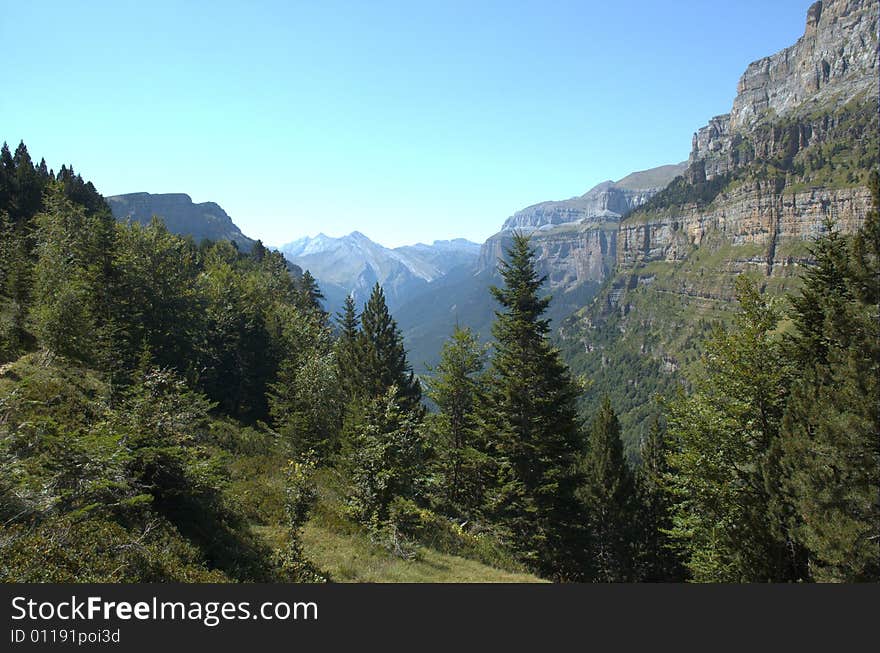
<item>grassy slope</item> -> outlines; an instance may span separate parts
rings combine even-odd
[[[527,583],[543,581],[521,569],[519,565],[489,545],[479,549],[463,547],[469,557],[442,551],[442,546],[419,545],[414,547],[414,555],[410,560],[395,556],[380,544],[372,541],[365,528],[349,518],[345,510],[343,484],[337,472],[324,469],[317,476],[319,500],[303,533],[304,553],[315,565],[329,574],[332,582],[387,582]],[[245,510],[249,510],[254,532],[273,548],[279,549],[284,546],[287,533],[283,515],[283,482],[280,476],[277,455],[238,455],[232,465],[232,493],[242,497]],[[498,564],[493,565],[474,559],[479,557]]]
[[[303,535],[306,555],[337,582],[542,582],[537,578],[520,570],[518,565],[490,546],[463,548],[470,557],[441,552],[435,547],[420,545],[414,548],[415,556],[408,560],[393,555],[380,545],[372,542],[366,530],[345,515],[343,486],[338,474],[326,469],[318,475],[319,502]],[[228,420],[217,420],[212,425],[214,447],[224,450],[228,461],[229,485],[225,492],[229,501],[252,525],[252,529],[266,544],[278,549],[285,547],[284,508],[284,483],[281,471],[285,459],[279,442],[265,431],[240,426]],[[36,352],[0,366],[0,409],[4,398],[17,393],[38,410],[73,429],[79,424],[99,419],[98,410],[106,407],[108,388],[95,371],[68,363],[52,363]],[[499,563],[494,566],[478,561],[475,556]]]
[[[317,566],[329,573],[333,582],[424,583],[522,583],[545,582],[530,574],[501,570],[468,558],[442,553],[427,547],[419,547],[415,559],[407,560],[394,556],[382,547],[370,541],[366,533],[359,530],[337,530],[312,520],[307,526],[303,535],[305,553]],[[282,527],[258,526],[254,530],[274,546],[280,546],[286,533]]]

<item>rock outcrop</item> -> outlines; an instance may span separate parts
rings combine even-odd
[[[694,134],[690,162],[702,161],[709,179],[747,161],[739,160],[736,151],[743,134],[753,131],[758,123],[794,115],[812,113],[818,108],[840,106],[859,96],[876,97],[878,84],[877,29],[879,4],[873,0],[826,0],[813,4],[808,11],[805,33],[793,46],[749,64],[738,85],[737,94],[730,113],[717,116]]]
[[[686,206],[668,216],[640,223],[635,221],[622,224],[620,228],[617,265],[623,268],[651,261],[674,261],[683,259],[711,235],[733,245],[756,244],[766,252],[756,263],[772,274],[773,265],[784,262],[777,260],[776,249],[781,240],[811,240],[821,233],[828,218],[833,219],[840,230],[853,233],[864,220],[871,207],[871,197],[867,188],[809,189],[790,194],[780,193],[770,184],[743,184],[731,192],[722,194],[707,211],[706,207]]]
[[[770,273],[779,262],[775,254],[780,241],[813,239],[823,228],[826,218],[833,218],[839,229],[850,233],[859,227],[871,205],[868,189],[858,186],[858,178],[865,170],[852,169],[844,176],[840,153],[873,148],[863,154],[869,165],[876,164],[876,142],[878,127],[877,31],[878,3],[870,0],[828,0],[815,3],[808,11],[806,32],[795,45],[749,65],[740,82],[731,113],[714,117],[694,135],[690,165],[684,177],[693,183],[741,179],[740,184],[729,184],[708,205],[688,204],[640,214],[636,212],[621,225],[617,264],[624,268],[640,262],[682,260],[710,234],[732,245],[751,243],[767,248],[766,271]],[[821,182],[815,185],[799,178],[805,165],[819,171]],[[765,171],[767,165],[776,166],[776,172]]]
[[[714,117],[695,134],[687,172],[620,222],[614,272],[592,302],[563,323],[559,332],[571,369],[594,382],[583,398],[588,410],[599,406],[604,393],[615,390],[620,421],[630,450],[636,453],[640,436],[646,433],[656,411],[650,407],[657,396],[675,396],[683,369],[696,379],[704,341],[711,336],[713,324],[726,322],[735,308],[736,279],[744,272],[763,274],[759,287],[770,297],[789,293],[799,287],[803,265],[811,261],[809,242],[827,228],[829,219],[844,233],[854,233],[863,222],[873,200],[866,184],[869,171],[876,169],[880,123],[878,115],[877,40],[878,3],[874,0],[830,0],[811,6],[804,35],[793,46],[749,65],[739,84],[738,93],[730,113]]]
[[[566,292],[583,283],[600,284],[613,272],[616,260],[618,229],[616,222],[592,225],[587,228],[563,228],[543,230],[532,237],[532,245],[536,251],[536,264],[540,274],[546,274],[548,278],[547,288],[551,293]],[[494,267],[510,244],[512,235],[509,230],[495,235],[488,239],[481,250],[478,267],[480,271]]]
[[[141,192],[112,196],[105,198],[117,220],[131,220],[145,225],[155,216],[160,217],[170,232],[180,235],[191,236],[197,242],[204,240],[220,241],[224,240],[233,241],[242,251],[249,251],[255,241],[245,236],[221,207],[213,202],[195,204],[189,195],[180,193],[156,194]]]
[[[588,191],[584,195],[566,200],[542,202],[522,209],[506,220],[502,227],[502,231],[516,229],[526,231],[574,223],[587,224],[618,220],[628,212],[644,203],[663,188],[675,177],[683,173],[686,168],[685,164],[663,166],[631,174],[617,182],[609,181],[602,182]]]

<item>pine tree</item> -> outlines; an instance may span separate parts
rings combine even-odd
[[[685,571],[674,543],[668,534],[672,526],[671,510],[672,506],[671,496],[666,488],[667,478],[671,470],[667,459],[669,451],[664,430],[661,425],[659,419],[655,419],[640,446],[641,462],[637,470],[635,481],[637,506],[636,519],[638,533],[637,550],[635,555],[636,577],[641,582],[672,582],[684,580]]]
[[[797,513],[796,531],[798,540],[808,551],[810,571],[816,580],[846,582],[880,580],[880,401],[880,284],[880,183],[875,172],[871,183],[875,207],[854,239],[845,238],[832,229],[814,245],[816,264],[805,273],[802,293],[792,301],[796,332],[789,342],[791,355],[800,372],[785,413],[783,466],[789,491]]]
[[[378,534],[387,524],[391,505],[396,497],[413,500],[421,496],[424,483],[425,442],[421,427],[421,411],[404,408],[397,387],[392,385],[382,395],[357,402],[347,421],[346,429],[344,465],[350,485],[349,505],[355,517],[370,528],[372,534]]]
[[[276,381],[270,384],[269,405],[275,426],[297,456],[314,455],[316,464],[327,464],[338,451],[346,404],[334,351],[331,346],[329,329],[310,314],[294,316],[298,333],[294,338],[288,332],[287,337],[298,345],[296,351],[291,348],[288,356],[281,364]]]
[[[487,507],[521,557],[543,574],[560,578],[576,578],[582,546],[580,539],[582,516],[575,492],[579,482],[575,463],[582,445],[576,406],[578,388],[548,337],[549,322],[541,317],[548,307],[549,297],[538,298],[538,292],[545,279],[536,272],[533,251],[526,236],[517,233],[499,268],[505,287],[492,287],[491,292],[501,306],[493,326],[496,350],[492,363],[485,417],[486,438],[497,467]]]
[[[114,363],[128,371],[133,369],[145,345],[159,366],[172,368],[183,373],[196,362],[195,342],[205,334],[205,312],[199,296],[198,270],[198,253],[194,244],[169,233],[162,221],[154,218],[146,227],[135,223],[120,228],[113,254],[114,277],[110,289],[112,308]]]
[[[486,352],[470,329],[456,327],[451,337],[443,346],[440,363],[434,370],[429,396],[438,406],[439,412],[431,417],[431,430],[436,457],[435,466],[436,474],[434,498],[438,510],[443,514],[469,519],[476,518],[484,501],[484,492],[489,466],[478,423],[477,408],[485,399],[483,372]]]
[[[299,298],[300,304],[304,309],[313,311],[323,316],[327,316],[321,303],[325,298],[317,282],[308,270],[305,270],[298,283]]]
[[[342,313],[337,314],[337,326],[340,332],[334,347],[339,380],[346,404],[350,402],[361,390],[360,374],[358,349],[360,340],[360,320],[355,308],[355,304],[352,295],[348,295],[345,299]]]
[[[414,375],[406,357],[402,336],[387,307],[382,287],[377,283],[374,288],[361,316],[361,330],[358,340],[358,381],[365,397],[374,398],[383,396],[392,386],[396,388],[403,408],[407,411],[415,409],[419,406],[421,399],[421,386],[419,381]]]
[[[45,211],[36,216],[37,234],[37,259],[34,269],[34,303],[31,311],[36,333],[42,345],[51,352],[85,360],[90,359],[95,353],[95,333],[98,322],[96,299],[103,295],[103,269],[99,263],[110,247],[107,242],[93,240],[99,230],[95,219],[87,214],[84,208],[67,200],[56,185],[47,195]]]
[[[734,330],[719,330],[709,344],[704,358],[705,376],[695,381],[696,391],[669,404],[668,426],[673,448],[670,459],[673,469],[670,486],[675,496],[673,534],[686,550],[686,564],[695,580],[714,582],[782,582],[804,579],[803,556],[792,537],[790,521],[793,516],[782,487],[780,427],[793,372],[784,355],[776,329],[781,314],[775,303],[761,296],[753,281],[742,275],[737,280],[737,295],[740,305]]]
[[[34,166],[25,144],[22,141],[16,149],[12,159],[14,167],[14,180],[16,201],[10,212],[10,216],[15,223],[28,220],[37,214],[42,206],[42,194],[44,185],[47,180],[42,179]]]
[[[29,336],[25,327],[32,293],[33,267],[24,225],[13,225],[5,212],[0,211],[0,297],[4,297],[9,301],[4,309],[6,319],[0,322],[0,357],[7,361],[15,358],[28,343]]]
[[[631,538],[633,534],[634,492],[632,475],[624,458],[619,422],[607,396],[594,419],[587,444],[587,451],[582,464],[584,482],[578,493],[585,506],[590,543],[589,548],[593,579],[602,582],[620,582],[632,580],[632,555]]]

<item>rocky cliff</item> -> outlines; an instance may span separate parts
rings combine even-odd
[[[643,204],[658,193],[673,179],[684,172],[687,166],[682,162],[632,173],[617,181],[606,181],[596,186],[583,195],[569,200],[542,202],[519,211],[505,221],[501,232],[489,238],[482,246],[477,266],[478,272],[493,271],[510,242],[514,230],[530,233],[539,271],[548,277],[548,290],[559,296],[577,291],[584,287],[594,290],[613,272],[616,263],[618,223],[622,217]],[[591,292],[576,294],[583,300],[589,299]]]
[[[752,131],[760,122],[777,121],[781,118],[814,113],[816,109],[842,106],[859,96],[876,97],[878,84],[877,29],[879,3],[873,0],[825,0],[813,4],[808,10],[804,35],[791,47],[749,64],[739,81],[731,113],[713,117],[709,123],[694,134],[690,162],[703,161],[708,179],[742,163],[736,156],[736,151],[743,134]]]
[[[561,325],[562,349],[574,372],[593,381],[585,397],[586,410],[597,407],[605,393],[612,394],[631,453],[657,412],[656,395],[673,395],[681,383],[680,370],[696,371],[703,343],[717,324],[731,321],[736,278],[743,272],[758,275],[763,292],[776,296],[798,289],[803,266],[811,260],[808,243],[832,223],[844,233],[853,233],[863,222],[871,204],[866,178],[878,165],[880,121],[878,117],[877,38],[878,4],[875,0],[827,0],[809,8],[805,33],[794,46],[748,65],[730,113],[717,116],[695,134],[687,171],[620,221],[614,269],[593,301]]]
[[[714,235],[734,246],[747,244],[758,245],[766,255],[752,262],[768,274],[772,274],[774,265],[787,263],[777,257],[778,245],[785,240],[810,241],[824,229],[825,222],[830,218],[845,232],[855,232],[872,206],[870,194],[866,187],[835,189],[814,188],[788,194],[779,193],[772,183],[756,183],[742,185],[721,194],[709,208],[693,205],[685,206],[668,215],[640,223],[634,221],[622,224],[620,228],[617,264],[622,268],[629,268],[640,262],[682,260],[697,247],[701,246],[708,235]]]
[[[225,240],[234,241],[242,251],[249,251],[255,242],[243,234],[230,217],[220,206],[213,202],[195,204],[189,195],[180,193],[156,194],[142,192],[111,196],[106,198],[115,218],[119,220],[132,220],[146,225],[154,215],[162,218],[168,230],[179,235],[192,236],[197,243],[206,239],[216,241]]]
[[[589,224],[618,220],[628,212],[644,203],[663,188],[675,177],[683,173],[686,168],[685,164],[663,166],[631,174],[617,182],[607,181],[600,183],[581,196],[561,201],[546,201],[522,209],[506,220],[502,227],[503,231],[516,229],[526,231],[573,223]]]
[[[604,222],[596,221],[587,227],[576,225],[543,230],[532,236],[532,245],[536,251],[536,261],[539,271],[548,276],[548,290],[552,292],[567,291],[577,284],[587,282],[601,283],[613,271],[616,260],[618,226],[616,221]],[[512,232],[506,231],[490,237],[482,247],[478,267],[480,271],[493,268],[511,242]]]
[[[864,184],[868,170],[877,163],[878,131],[877,27],[878,3],[867,0],[828,0],[816,3],[808,10],[806,32],[794,46],[750,64],[741,78],[731,112],[714,118],[695,134],[686,179],[688,187],[679,184],[677,195],[671,187],[627,218],[621,226],[617,264],[626,267],[655,260],[679,260],[702,243],[707,233],[713,233],[731,245],[756,244],[766,248],[765,272],[773,273],[780,242],[813,238],[831,217],[843,231],[855,231],[870,206],[870,197]]]

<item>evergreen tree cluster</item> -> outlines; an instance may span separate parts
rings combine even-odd
[[[0,150],[0,516],[5,534],[0,552],[0,578],[7,580],[215,580],[292,580],[308,565],[280,564],[253,535],[229,488],[227,461],[251,429],[268,430],[270,385],[296,361],[321,360],[321,330],[327,321],[305,279],[293,279],[281,255],[258,245],[247,255],[228,242],[198,242],[170,234],[158,218],[146,226],[117,223],[98,192],[66,166],[57,175],[32,161],[23,143],[12,156],[6,144]]]
[[[738,281],[740,312],[735,329],[718,332],[706,351],[706,377],[695,381],[696,391],[669,403],[670,468],[664,475],[672,497],[672,527],[667,530],[679,545],[687,568],[695,580],[724,582],[811,581],[855,582],[880,579],[880,272],[880,182],[875,172],[870,182],[875,206],[856,235],[843,237],[831,222],[813,246],[814,263],[804,274],[802,291],[788,298],[790,329],[782,328],[783,309],[761,295],[753,282],[742,276]]]
[[[295,279],[281,255],[257,244],[246,254],[228,242],[196,242],[169,233],[159,218],[146,225],[116,223],[98,192],[66,166],[58,175],[32,162],[24,145],[0,150],[0,426],[0,579],[32,581],[230,581],[324,581],[328,575],[309,561],[304,544],[310,518],[330,477],[343,499],[347,516],[397,556],[413,557],[421,543],[488,561],[509,560],[548,579],[563,581],[846,581],[879,579],[880,397],[880,220],[875,209],[857,235],[845,238],[830,226],[818,242],[800,294],[787,307],[766,297],[745,275],[738,282],[739,313],[733,329],[717,332],[705,351],[705,375],[672,401],[641,443],[638,466],[624,456],[620,424],[609,398],[589,417],[578,413],[583,384],[572,376],[551,338],[546,296],[527,235],[515,234],[499,269],[503,284],[490,290],[498,305],[490,347],[467,329],[455,328],[429,378],[417,379],[379,284],[360,311],[350,297],[335,320],[323,310],[321,289],[308,271]],[[231,478],[246,464],[258,465],[279,487],[250,482],[242,494]],[[254,524],[277,528],[277,546],[254,534]]]

